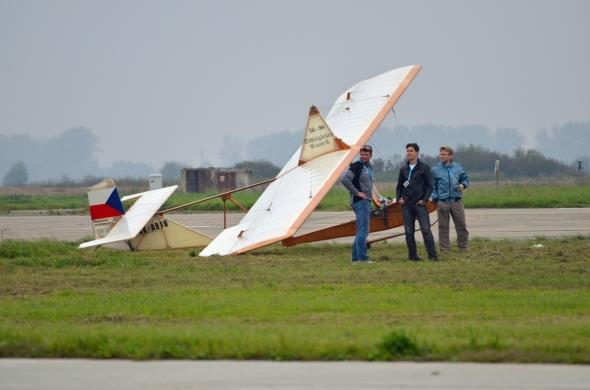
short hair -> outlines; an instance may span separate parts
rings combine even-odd
[[[416,152],[419,152],[420,149],[417,143],[408,143],[406,146],[406,150],[408,147],[412,147]]]
[[[447,146],[441,146],[439,150],[439,152],[444,151],[448,152],[449,155],[454,155],[454,151],[451,147]]]
[[[360,151],[367,151],[371,153],[371,155],[373,150],[372,147],[370,145],[366,144],[361,147]]]

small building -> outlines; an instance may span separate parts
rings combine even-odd
[[[149,177],[149,190],[153,190],[163,188],[163,183],[162,174],[150,174]]]
[[[250,184],[251,171],[247,170],[228,168],[183,168],[181,171],[181,189],[186,192],[204,192],[212,190],[223,192],[246,186]]]

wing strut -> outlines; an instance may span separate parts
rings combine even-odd
[[[231,200],[235,204],[235,199],[231,198],[231,194],[237,192],[272,182],[277,178],[272,178],[246,186],[236,189],[218,194],[201,199],[164,210],[158,212],[158,214],[162,214],[167,213],[185,208],[197,204],[214,199],[227,197],[227,200]],[[235,205],[244,210],[246,209],[242,206],[237,204]]]
[[[181,205],[177,206],[158,212],[160,215],[185,208],[193,205],[201,203],[218,198],[220,198],[223,202],[223,226],[225,230],[227,227],[227,206],[226,202],[228,200],[244,212],[247,213],[248,209],[232,197],[233,193],[241,191],[262,185],[275,181],[277,177],[269,179],[236,189],[211,196]]]

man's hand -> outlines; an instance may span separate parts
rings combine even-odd
[[[458,189],[459,191],[463,192],[465,188],[466,187],[462,184],[459,184]]]
[[[401,205],[404,205],[405,203],[404,199],[402,198],[401,197],[398,203]]]
[[[423,205],[426,203],[422,200],[420,200],[415,204],[418,205]]]
[[[367,197],[365,193],[361,192],[360,191],[357,195],[357,197],[361,198],[362,199],[367,199]]]

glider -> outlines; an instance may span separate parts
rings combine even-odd
[[[307,127],[302,144],[244,217],[237,225],[224,230],[200,252],[200,256],[242,254],[282,240],[285,245],[292,243],[291,239],[359,152],[361,146],[367,142],[422,68],[419,64],[392,70],[370,79],[364,80],[345,91],[335,102],[326,118],[314,106],[310,109]]]
[[[172,186],[119,198],[114,181],[109,178],[88,189],[88,195],[95,240],[80,244],[80,248],[107,246],[119,249],[146,250],[204,247],[199,256],[242,254],[278,242],[285,246],[355,235],[354,221],[296,236],[295,234],[359,152],[361,146],[368,141],[422,68],[419,64],[388,71],[373,78],[362,81],[345,91],[335,102],[325,119],[314,105],[310,109],[302,144],[275,178],[164,210],[159,209],[178,187]],[[222,198],[224,206],[224,230],[214,239],[170,219],[167,213],[215,198]],[[400,206],[394,202],[387,204],[377,197],[374,201],[378,207],[371,215],[371,232],[386,230],[403,225]],[[233,193],[263,184],[270,184],[249,211],[231,197]],[[226,219],[226,203],[227,199],[247,213],[237,225],[227,228]],[[136,200],[125,213],[122,202]],[[427,206],[431,213],[437,207],[430,201]],[[374,240],[369,243],[398,236],[394,235]]]

